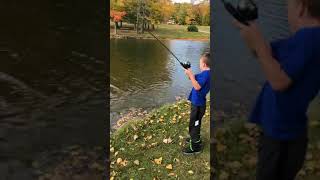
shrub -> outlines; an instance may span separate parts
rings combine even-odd
[[[198,29],[196,25],[189,25],[187,28],[188,32],[198,32]]]

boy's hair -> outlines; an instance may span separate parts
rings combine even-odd
[[[320,20],[320,1],[318,0],[296,0],[301,3],[302,3],[302,4],[308,11],[311,17],[316,18]]]
[[[202,55],[201,57],[203,61],[209,68],[210,66],[210,53],[207,52],[203,54]]]

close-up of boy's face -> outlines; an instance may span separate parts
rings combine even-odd
[[[299,2],[301,0],[288,0],[288,22],[290,27],[290,31],[293,32],[294,32],[298,29],[299,19],[301,18],[302,4],[303,3]]]

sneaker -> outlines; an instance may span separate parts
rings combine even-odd
[[[191,142],[190,144],[189,142],[183,150],[183,154],[188,155],[198,154],[201,153],[202,148],[200,143],[199,142],[197,143],[193,143]]]
[[[190,143],[191,139],[190,137],[189,137],[185,139],[185,143],[188,143],[186,144]],[[202,142],[201,138],[199,143],[201,144]]]

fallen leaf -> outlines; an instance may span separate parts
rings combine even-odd
[[[144,168],[139,168],[138,170],[140,171],[146,169]]]
[[[120,164],[123,166],[127,166],[128,162],[127,160],[123,160]]]
[[[134,163],[134,164],[139,165],[139,160],[135,160]]]
[[[193,174],[195,173],[191,170],[189,170],[188,172],[189,174]]]
[[[172,141],[173,140],[169,137],[168,139],[164,139],[163,142],[166,144],[170,144]]]
[[[175,176],[175,173],[170,173],[167,175],[171,176]]]
[[[116,164],[120,164],[122,162],[122,158],[118,158],[116,162],[118,163]]]
[[[161,157],[157,159],[154,159],[154,162],[159,165],[162,163],[162,157]]]
[[[113,175],[111,178],[110,176],[110,180],[114,180],[114,179]]]
[[[114,147],[112,147],[111,149],[110,147],[110,152],[113,153],[114,151]]]
[[[166,167],[166,169],[168,169],[172,170],[173,168],[172,164],[168,164]]]
[[[119,155],[118,154],[118,150],[116,153],[115,151],[115,156]]]
[[[133,139],[134,138],[135,141],[138,137],[138,135],[134,135]]]

